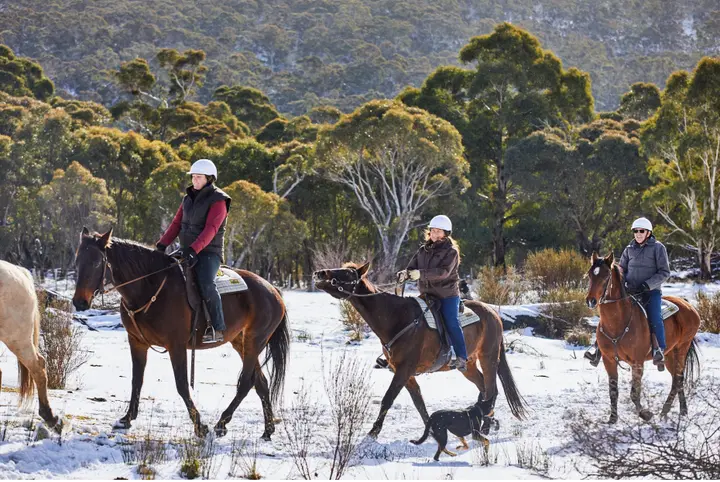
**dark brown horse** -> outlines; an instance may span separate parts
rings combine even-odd
[[[640,399],[644,362],[652,359],[651,346],[651,335],[648,321],[635,298],[628,295],[625,289],[623,275],[612,254],[602,258],[593,253],[589,273],[589,287],[586,302],[590,308],[598,307],[600,316],[596,337],[605,368],[608,374],[611,409],[609,423],[617,422],[618,382],[618,366],[621,361],[630,365],[632,370],[631,398],[639,416],[645,420],[651,420],[653,413],[642,407]],[[699,373],[699,364],[694,338],[700,325],[699,313],[686,301],[678,297],[664,296],[680,308],[678,312],[664,321],[667,345],[665,353],[665,364],[672,378],[671,390],[661,412],[662,417],[669,412],[678,393],[680,404],[680,415],[687,415],[687,408],[684,385],[686,379],[694,379]]]
[[[423,311],[415,300],[379,291],[365,276],[370,263],[360,266],[349,263],[342,268],[315,271],[316,286],[338,299],[348,299],[383,343],[383,350],[394,373],[390,386],[383,398],[379,415],[369,435],[375,437],[380,433],[385,416],[402,388],[406,387],[424,423],[429,418],[415,375],[425,373],[433,366],[441,350],[441,342],[437,331],[428,327],[423,318]],[[477,301],[466,301],[465,305],[480,317],[480,321],[463,328],[468,354],[467,370],[462,374],[475,385],[483,395],[482,412],[492,418],[497,394],[496,376],[500,377],[511,412],[519,419],[523,419],[526,414],[524,402],[517,389],[505,355],[502,323],[497,313],[485,304]],[[480,362],[482,372],[477,369],[476,361]],[[450,369],[446,365],[441,370],[446,371]]]
[[[117,428],[129,428],[138,413],[139,400],[147,358],[147,352],[151,345],[163,347],[169,352],[178,392],[185,403],[197,435],[203,438],[208,432],[207,426],[201,423],[200,416],[190,396],[187,372],[187,350],[190,346],[192,319],[191,310],[187,300],[185,282],[179,266],[173,258],[134,242],[111,238],[112,230],[102,235],[96,234],[91,235],[84,228],[76,257],[77,283],[73,303],[77,310],[88,309],[96,293],[102,291],[106,270],[116,286],[158,271],[160,272],[118,288],[122,298],[121,320],[127,331],[132,360],[132,391],[128,412],[118,421]],[[226,427],[234,412],[253,386],[261,399],[265,423],[263,438],[269,440],[275,429],[272,405],[282,392],[289,348],[289,334],[285,307],[280,294],[271,284],[251,272],[236,270],[247,282],[248,290],[223,296],[222,301],[227,327],[225,337],[239,354],[243,363],[235,396],[216,424],[215,431],[218,436],[226,435]],[[269,386],[261,368],[270,358],[273,363]],[[197,342],[197,349],[214,348],[221,344],[204,344]],[[265,361],[261,366],[258,357],[266,349]],[[135,311],[143,307],[132,317],[128,310]]]

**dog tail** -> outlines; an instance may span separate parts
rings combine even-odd
[[[422,444],[428,437],[430,433],[431,427],[430,422],[428,419],[425,426],[425,430],[420,439],[416,440],[411,440],[411,443],[418,445]]]

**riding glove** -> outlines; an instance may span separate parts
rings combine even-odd
[[[416,270],[409,270],[407,271],[407,275],[411,280],[416,281],[420,279],[420,271],[415,269]]]
[[[157,243],[156,246],[156,251],[158,251],[164,253],[165,253],[167,246],[161,243]]]
[[[193,267],[197,262],[197,255],[191,246],[185,248],[181,248],[177,250],[170,254],[170,256],[177,259],[181,261],[181,263],[186,263],[187,267]]]

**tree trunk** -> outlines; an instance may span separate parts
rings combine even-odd
[[[702,280],[710,280],[712,277],[711,258],[712,250],[702,242],[698,250],[698,255]]]
[[[496,170],[496,190],[493,201],[493,250],[494,266],[501,266],[505,272],[506,266],[506,241],[504,237],[504,226],[507,209],[507,183],[505,178],[504,165],[504,143],[502,139],[500,146],[501,151],[499,157],[495,162]]]

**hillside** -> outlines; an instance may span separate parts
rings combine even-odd
[[[207,53],[208,76],[197,100],[207,102],[218,85],[244,84],[263,89],[282,112],[300,114],[319,104],[334,104],[346,111],[371,98],[395,96],[406,84],[419,85],[437,65],[456,63],[459,49],[473,36],[490,32],[495,23],[509,21],[529,29],[568,66],[576,66],[591,73],[597,110],[611,110],[632,82],[649,81],[662,85],[669,73],[680,68],[691,68],[701,56],[720,51],[720,8],[715,0],[688,0],[680,2],[657,0],[401,0],[197,0],[100,0],[8,1],[0,1],[0,43],[5,43],[19,55],[37,59],[55,83],[59,95],[113,104],[119,92],[102,72],[136,56],[151,59],[159,48],[202,49]]]

